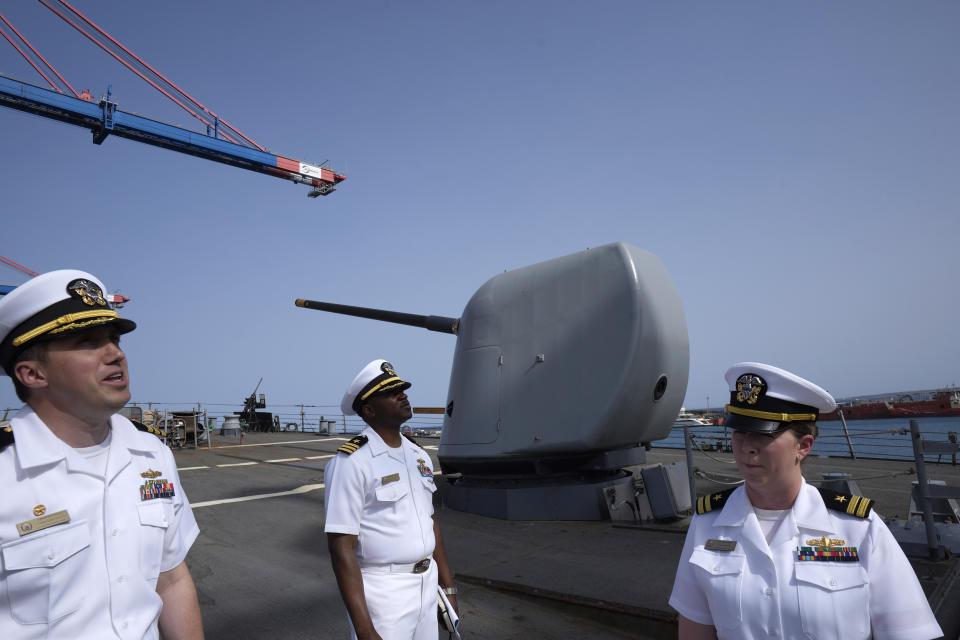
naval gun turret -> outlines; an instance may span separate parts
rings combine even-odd
[[[438,456],[447,481],[440,484],[446,505],[461,510],[509,519],[604,519],[610,495],[627,493],[632,500],[633,477],[624,467],[644,463],[645,444],[667,436],[681,407],[686,392],[689,364],[688,334],[680,297],[663,263],[653,253],[622,243],[614,243],[506,272],[490,279],[473,294],[459,319],[394,312],[298,299],[297,306],[416,326],[457,335]]]

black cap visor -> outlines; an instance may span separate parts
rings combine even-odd
[[[759,433],[769,435],[775,435],[783,432],[790,428],[791,423],[785,422],[767,420],[740,415],[728,411],[724,417],[723,426],[737,431],[755,433]]]

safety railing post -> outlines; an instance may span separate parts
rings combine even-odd
[[[926,533],[928,552],[931,560],[942,560],[944,556],[938,541],[928,494],[928,481],[923,456],[922,444],[917,420],[910,420],[910,428],[918,479],[919,496]]]
[[[692,445],[689,427],[685,424],[683,428],[684,436],[686,460],[688,477],[689,489],[691,504],[691,508],[695,514],[697,500],[694,469],[691,446]]]
[[[856,456],[845,420],[842,410],[838,410],[838,412],[842,425],[843,432],[847,443],[851,458],[856,460]]]

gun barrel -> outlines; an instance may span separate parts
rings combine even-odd
[[[299,307],[312,309],[394,323],[424,328],[428,330],[456,335],[459,327],[459,318],[453,318],[441,316],[412,314],[365,307],[346,305],[303,299],[296,299],[295,304]]]

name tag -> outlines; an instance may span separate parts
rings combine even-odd
[[[731,540],[709,539],[705,545],[705,549],[709,550],[727,552],[733,551],[737,545],[737,541]]]
[[[70,518],[67,510],[62,510],[57,512],[49,514],[16,524],[19,535],[22,536],[54,526],[69,522]]]
[[[399,481],[400,477],[399,473],[393,473],[395,474],[388,475],[381,478],[381,481],[383,485],[387,484],[392,482]]]

